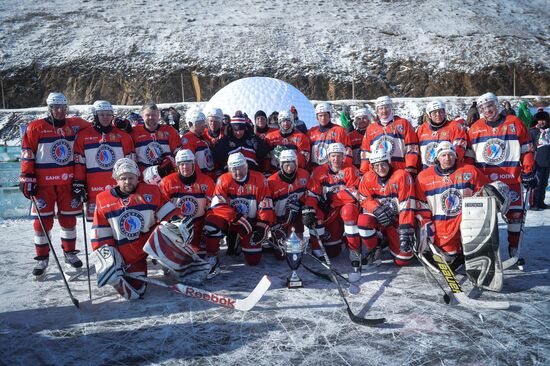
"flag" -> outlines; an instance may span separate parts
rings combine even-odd
[[[340,118],[342,127],[343,127],[347,130],[349,130],[351,125],[351,121],[348,118],[344,112],[343,110],[341,113],[340,111]]]
[[[533,117],[527,106],[526,102],[522,101],[519,106],[518,111],[518,118],[523,121],[526,126],[528,129],[532,126],[533,122]]]

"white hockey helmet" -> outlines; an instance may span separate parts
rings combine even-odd
[[[332,143],[328,146],[327,151],[327,155],[329,155],[332,153],[341,153],[345,155],[346,151],[346,150],[345,146],[341,143]]]
[[[183,149],[178,151],[175,157],[175,159],[176,165],[180,165],[184,162],[195,162],[195,156],[193,152],[191,150],[187,149]]]
[[[246,159],[242,153],[238,152],[229,155],[227,165],[229,170],[229,168],[231,168],[243,166],[247,166],[247,162]]]
[[[121,158],[114,163],[113,172],[112,176],[116,181],[122,174],[127,173],[131,173],[139,177],[140,173],[137,163],[133,160],[128,158]]]
[[[202,121],[206,121],[206,117],[204,113],[198,109],[191,109],[186,112],[185,119],[186,121],[190,126],[195,124],[198,122]]]
[[[211,107],[204,111],[206,118],[210,117],[214,117],[220,120],[220,121],[223,120],[223,116],[224,117],[222,109],[214,107]]]
[[[297,155],[295,150],[293,149],[286,149],[282,151],[281,150],[279,157],[279,163],[281,166],[283,162],[293,162],[297,163]]]
[[[354,109],[353,116],[354,119],[362,117],[367,117],[370,119],[372,119],[372,115],[369,109],[365,107],[366,108],[359,108],[355,110]]]
[[[322,102],[322,103],[317,104],[315,108],[315,114],[323,113],[327,113],[332,114],[332,107],[330,103],[326,102]]]
[[[389,105],[391,109],[392,106],[393,108],[393,103],[391,98],[388,96],[381,96],[375,100],[375,109],[385,105]]]
[[[279,111],[278,118],[279,125],[282,121],[289,120],[293,122],[294,118],[293,114],[288,110],[281,110],[283,111]]]
[[[432,112],[441,109],[445,110],[445,103],[441,101],[437,100],[435,101],[433,101],[427,104],[426,108],[426,112],[428,115]]]
[[[68,102],[67,99],[63,93],[57,92],[51,92],[48,96],[46,101],[47,105],[47,106],[58,105],[63,105],[68,106]]]
[[[380,149],[371,153],[369,157],[369,161],[371,165],[377,163],[385,161],[389,164],[391,164],[391,156],[386,150]]]
[[[498,104],[498,99],[496,95],[494,93],[488,92],[478,97],[477,101],[478,107],[480,107],[485,104],[490,102],[494,102],[497,106]]]
[[[154,166],[147,167],[143,172],[143,181],[148,184],[157,185],[161,182],[162,178],[159,173],[158,170],[158,165],[154,165]]]
[[[439,142],[435,150],[435,159],[437,160],[441,154],[451,152],[457,159],[457,155],[455,147],[451,142],[447,141],[443,141]]]
[[[95,101],[92,106],[92,113],[97,116],[97,112],[102,111],[108,111],[112,113],[113,113],[113,108],[111,104],[107,101],[103,100],[97,100],[99,101]]]

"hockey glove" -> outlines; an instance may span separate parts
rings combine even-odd
[[[393,213],[393,211],[389,205],[380,205],[375,209],[373,213],[376,218],[381,226],[386,227],[392,225],[395,220],[395,216]]]
[[[298,219],[298,215],[300,214],[300,205],[296,203],[289,203],[288,205],[289,211],[287,220],[285,224],[285,225],[289,225],[293,223]]]
[[[86,190],[86,186],[84,182],[79,180],[74,180],[72,184],[72,192],[73,196],[77,201],[82,202],[87,202],[88,198],[88,195]]]
[[[314,228],[317,221],[316,216],[316,211],[313,207],[309,206],[304,206],[302,209],[302,220],[304,225],[310,229]]]
[[[113,122],[114,126],[128,133],[131,133],[132,131],[132,127],[131,122],[127,119],[122,118],[120,117],[116,117]]]
[[[255,227],[252,233],[251,240],[250,238],[250,243],[253,245],[257,245],[261,243],[265,240],[267,239],[267,230],[268,226],[262,223],[258,223]]]
[[[414,167],[406,167],[405,170],[407,172],[414,178],[418,173],[417,169]]]
[[[158,173],[161,178],[162,178],[174,172],[175,172],[174,164],[175,160],[170,156],[166,156],[159,165],[158,168]]]
[[[533,189],[537,187],[538,183],[538,179],[535,171],[531,171],[533,172],[527,173],[521,172],[521,181],[523,185],[526,189]]]
[[[414,244],[414,229],[410,228],[400,228],[399,231],[400,251],[403,253],[407,253],[411,252]]]
[[[24,196],[29,200],[31,196],[35,196],[38,192],[38,188],[36,176],[35,174],[24,174],[20,176],[19,190],[24,194]]]
[[[250,223],[245,215],[239,213],[233,222],[234,225],[239,225],[241,226],[243,230],[243,234],[246,235],[250,234],[252,231],[252,227]]]

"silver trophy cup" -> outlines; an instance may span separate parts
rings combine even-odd
[[[297,275],[296,271],[299,267],[302,260],[304,249],[304,243],[296,234],[292,228],[292,232],[289,237],[285,242],[286,259],[289,266],[292,271],[290,276],[287,279],[287,288],[298,288],[303,287],[302,281]]]

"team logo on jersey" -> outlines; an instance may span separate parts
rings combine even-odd
[[[426,147],[424,159],[426,165],[434,165],[436,156],[435,155],[436,149],[438,145],[438,142],[430,142]]]
[[[188,139],[184,137],[182,137],[181,140],[181,144],[184,145],[188,143]]]
[[[393,142],[393,138],[390,136],[385,135],[380,137],[380,139],[376,140],[373,145],[371,150],[375,153],[379,151],[383,151],[390,154],[390,156],[393,156],[394,149]]]
[[[144,220],[143,216],[140,211],[135,210],[131,209],[126,211],[120,216],[119,221],[119,228],[121,232],[126,238],[130,240],[134,240],[138,238],[142,228],[144,227]]]
[[[511,124],[513,125],[509,125],[510,130],[512,133],[516,133],[516,129],[515,125]]]
[[[472,177],[472,173],[463,173],[463,177],[464,181],[469,181]]]
[[[70,204],[71,208],[75,209],[79,207],[80,203],[81,202],[74,198],[72,200],[71,198]]]
[[[514,191],[515,190],[510,190],[509,193],[509,195],[511,202],[516,202],[520,200],[520,196],[519,196],[518,192]]]
[[[299,182],[301,186],[306,186],[307,184],[307,179],[305,178],[301,178],[300,177]]]
[[[36,205],[39,211],[40,210],[41,210],[45,208],[46,206],[47,205],[45,200],[40,198],[39,198],[37,199],[36,200]]]
[[[202,184],[201,183],[200,188],[203,193],[207,191],[208,187],[206,184]]]
[[[78,132],[80,128],[79,126],[72,126],[72,130],[74,135],[76,135]]]
[[[152,164],[156,163],[162,154],[162,148],[160,144],[156,142],[152,142],[147,145],[145,152],[146,157],[148,161]]]
[[[213,159],[211,151],[208,148],[204,150],[204,155],[206,167],[208,170],[212,170],[213,168]]]
[[[493,138],[486,141],[482,154],[485,161],[490,164],[497,165],[502,162],[503,162],[506,156],[506,146],[504,142],[499,139]]]
[[[241,199],[237,198],[232,200],[231,199],[230,206],[234,208],[236,212],[245,215],[247,215],[250,209],[249,205],[251,205],[249,201],[245,199]]]
[[[454,188],[450,188],[443,193],[441,197],[441,201],[442,207],[444,211],[447,216],[455,216],[459,214],[461,210],[461,206],[462,198],[460,191]]]
[[[58,163],[62,165],[66,164],[71,160],[73,155],[72,148],[66,140],[59,140],[52,145],[50,152],[53,159]]]
[[[397,125],[397,131],[402,134],[404,131],[404,129],[402,125]]]
[[[113,149],[109,146],[107,145],[101,145],[98,150],[96,154],[96,161],[99,166],[104,169],[109,169],[113,167],[115,160],[115,153]]]
[[[199,205],[195,198],[187,196],[186,197],[182,197],[178,200],[177,205],[181,210],[181,213],[186,216],[190,216],[194,217],[196,214],[198,210]]]
[[[150,194],[144,194],[143,196],[144,200],[148,203],[152,202],[152,195]]]
[[[321,143],[317,145],[317,153],[318,159],[317,163],[319,164],[323,164],[324,163],[328,160],[327,151],[326,146],[325,148],[325,143]]]

